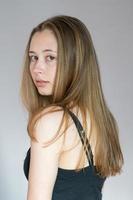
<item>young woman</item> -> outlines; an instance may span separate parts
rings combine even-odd
[[[27,200],[102,200],[102,189],[105,179],[110,176],[113,176],[120,172],[123,164],[123,156],[121,150],[119,141],[117,124],[115,119],[108,107],[103,94],[98,63],[94,47],[89,31],[81,21],[76,18],[68,16],[55,16],[41,23],[32,30],[26,49],[23,75],[22,77],[21,94],[23,102],[27,109],[29,114],[28,127],[27,127],[31,144],[24,162],[24,172],[28,180],[28,185]]]

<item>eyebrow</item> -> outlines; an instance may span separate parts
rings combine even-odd
[[[55,51],[50,49],[46,49],[41,52],[51,52],[58,53]],[[37,52],[31,51],[28,52],[31,53],[35,53]]]

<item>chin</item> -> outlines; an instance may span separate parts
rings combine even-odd
[[[38,93],[43,96],[51,96],[53,94],[49,91],[42,91],[38,90]]]

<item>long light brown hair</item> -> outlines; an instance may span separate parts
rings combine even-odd
[[[62,126],[64,126],[64,135],[68,127],[68,114],[67,110],[77,106],[81,111],[83,119],[83,126],[86,134],[85,135],[84,141],[88,138],[95,137],[95,165],[98,172],[103,176],[115,175],[120,172],[123,164],[123,157],[120,146],[118,134],[118,128],[117,123],[108,106],[105,100],[102,88],[101,80],[98,61],[91,37],[90,33],[84,24],[79,19],[68,16],[56,16],[46,20],[35,27],[31,33],[25,52],[24,65],[21,86],[21,94],[22,100],[29,113],[28,127],[27,127],[30,138],[37,141],[34,134],[34,127],[38,119],[46,113],[46,108],[58,108],[62,109],[64,113],[61,124],[57,133],[51,142],[55,141],[58,137]],[[29,58],[28,54],[32,37],[36,32],[40,32],[46,29],[52,30],[57,40],[58,50],[57,68],[55,82],[53,89],[53,94],[50,96],[43,96],[39,94],[32,80],[29,69]],[[86,117],[89,111],[91,126],[90,130],[88,133]],[[53,112],[60,109],[50,109],[49,112]],[[85,154],[81,155],[85,157]],[[85,143],[84,146],[86,148]]]

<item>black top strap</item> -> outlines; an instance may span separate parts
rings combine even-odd
[[[84,131],[82,126],[79,120],[75,114],[69,110],[68,111],[74,122],[78,131],[82,144],[84,144],[84,140],[83,139],[85,136],[85,131]],[[87,138],[86,139],[86,145],[88,148],[88,152],[84,147],[84,149],[86,153],[87,158],[89,163],[89,165],[93,166],[93,156],[92,152],[91,147]]]

